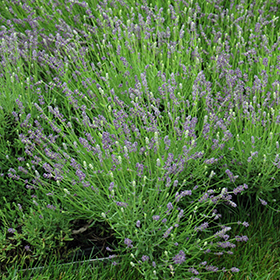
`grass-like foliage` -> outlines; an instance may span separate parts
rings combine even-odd
[[[97,255],[109,257],[110,274],[93,275],[92,279],[135,277],[139,279],[215,279],[224,277],[240,279],[251,251],[245,252],[243,263],[231,257],[240,254],[254,236],[255,230],[248,230],[247,201],[251,203],[252,217],[259,217],[265,205],[271,219],[267,222],[270,228],[278,210],[280,169],[279,146],[280,101],[279,62],[280,40],[279,1],[139,1],[60,1],[20,1],[4,0],[0,8],[1,19],[0,42],[0,185],[0,252],[1,270],[10,275],[11,267],[16,270],[58,258],[58,262],[65,260],[78,249],[72,243],[89,244],[95,249],[102,247]],[[275,263],[267,262],[259,276],[263,276]],[[51,279],[59,276],[46,271]],[[280,275],[269,273],[271,279]]]

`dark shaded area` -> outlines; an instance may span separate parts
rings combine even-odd
[[[106,250],[106,246],[113,250],[118,247],[116,238],[113,231],[108,224],[98,222],[94,222],[94,226],[90,228],[86,222],[82,220],[75,220],[71,223],[73,224],[72,233],[77,232],[71,235],[72,241],[67,241],[65,246],[61,248],[57,249],[53,249],[52,254],[47,256],[42,256],[42,258],[35,260],[30,256],[26,258],[24,263],[20,269],[28,269],[32,268],[41,267],[42,265],[47,266],[49,262],[55,258],[60,264],[69,263],[76,261],[83,261],[89,259],[94,259],[107,258],[114,253],[110,253],[110,251]],[[17,256],[17,260],[21,258],[19,250],[19,247],[15,250],[11,250],[6,253],[10,256]],[[2,263],[0,269],[2,272],[6,271],[10,264],[6,263]],[[21,245],[20,247],[24,248],[24,246],[29,245],[26,241],[22,241]],[[83,233],[81,229],[86,229]],[[20,233],[20,229],[17,231]],[[77,233],[80,229],[80,233]]]

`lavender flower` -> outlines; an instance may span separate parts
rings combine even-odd
[[[206,222],[202,224],[198,227],[195,227],[194,231],[195,229],[198,233],[198,231],[202,231],[208,227],[208,223]]]
[[[14,233],[16,230],[12,228],[9,228],[8,231],[10,233]]]
[[[128,203],[122,202],[116,202],[118,201],[115,202],[117,206],[124,207],[126,208],[128,205]]]
[[[128,238],[125,238],[124,243],[128,246],[126,247],[130,248],[128,247],[133,248],[132,242],[133,241]]]
[[[262,205],[265,205],[263,206],[267,205],[267,202],[266,201],[259,198],[260,201]]]
[[[141,259],[142,259],[143,263],[144,262],[149,260],[149,256],[143,255]]]
[[[47,208],[55,210],[57,208],[55,206],[48,204],[47,204],[46,208],[47,206]]]
[[[249,223],[245,221],[242,223],[243,226],[248,227],[249,225]]]
[[[27,245],[24,247],[26,251],[30,251],[30,246]]]
[[[173,226],[172,226],[164,233],[163,238],[167,238],[168,237],[170,233],[173,228]]]
[[[170,201],[167,205],[168,210],[172,210],[173,208],[173,206],[171,202]]]
[[[235,237],[236,241],[241,242],[243,241],[246,242],[249,240],[247,236],[237,236]]]
[[[181,250],[177,255],[176,254],[174,258],[173,256],[173,260],[175,264],[183,264],[181,263],[185,262],[185,254],[183,250]]]
[[[190,268],[187,270],[195,275],[199,275],[199,273],[196,269],[192,268]]]
[[[217,267],[210,265],[208,266],[207,266],[204,268],[208,271],[218,272],[216,271],[218,271],[218,267]]]

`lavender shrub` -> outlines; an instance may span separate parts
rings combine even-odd
[[[65,11],[55,10],[60,22],[51,24],[49,37],[45,32],[40,32],[41,44],[37,32],[38,27],[48,28],[45,21],[51,14],[50,7],[43,7],[36,19],[28,18],[33,38],[23,38],[18,50],[21,57],[34,63],[34,76],[39,68],[47,74],[42,80],[46,89],[38,92],[45,99],[38,102],[34,97],[33,106],[38,111],[36,122],[28,114],[20,126],[27,128],[19,133],[19,138],[25,146],[25,153],[31,160],[28,174],[33,177],[26,186],[34,189],[37,203],[53,205],[63,209],[66,217],[74,219],[93,219],[107,222],[120,241],[120,246],[112,249],[115,254],[130,254],[132,266],[149,279],[193,277],[226,270],[198,260],[205,254],[232,254],[233,241],[248,241],[246,236],[229,236],[230,227],[216,223],[221,217],[216,208],[221,203],[236,207],[232,196],[242,192],[255,195],[265,204],[263,197],[272,202],[270,192],[278,185],[270,183],[279,177],[278,134],[279,81],[275,78],[279,71],[279,40],[276,36],[276,6],[272,10],[271,1],[265,1],[261,4],[231,4],[227,7],[202,1],[195,3],[191,1],[164,2],[161,7],[145,2],[131,6],[122,1],[105,1],[92,8],[88,2],[76,3],[79,7],[72,10],[74,3],[67,3],[64,9],[74,17],[72,23],[67,17]],[[7,176],[16,180],[22,180],[12,166]],[[35,87],[28,83],[28,98],[36,96]],[[3,53],[13,46],[7,39]],[[14,21],[20,33],[22,22]],[[11,21],[5,20],[7,27],[14,27]],[[258,9],[263,12],[257,18],[254,13]],[[2,35],[12,39],[14,33]],[[18,104],[25,101],[20,95]],[[25,7],[25,17],[30,10]],[[81,18],[74,11],[83,13]],[[234,266],[230,272],[238,272]],[[22,166],[18,171],[25,172]]]

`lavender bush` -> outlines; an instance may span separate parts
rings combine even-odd
[[[65,218],[66,226],[60,229],[68,239],[70,220],[81,219],[106,222],[119,240],[119,246],[107,250],[118,256],[131,255],[131,265],[147,279],[194,277],[225,270],[199,260],[206,254],[233,254],[234,241],[247,241],[247,236],[230,236],[230,225],[218,223],[221,216],[217,209],[219,205],[237,206],[233,196],[240,194],[254,196],[263,204],[275,202],[279,167],[278,143],[279,73],[279,27],[277,1],[227,3],[200,1],[148,2],[130,4],[126,1],[103,1],[95,7],[86,2],[56,2],[32,9],[27,3],[21,4],[7,1],[3,22],[1,53],[1,76],[9,86],[5,95],[0,95],[3,104],[12,90],[10,106],[1,107],[9,116],[14,115],[17,146],[24,150],[20,157],[8,149],[6,130],[1,130],[5,140],[1,142],[3,154],[3,181],[19,182],[19,188],[25,188],[30,201],[35,201],[41,211],[61,209],[50,216],[57,221]],[[32,250],[38,248],[38,240],[22,235]],[[48,239],[51,244],[54,229],[50,229]],[[17,61],[19,68],[6,68]],[[232,267],[231,272],[237,272],[238,268]],[[248,223],[237,221],[246,227]],[[28,223],[22,220],[23,225],[27,227]]]

